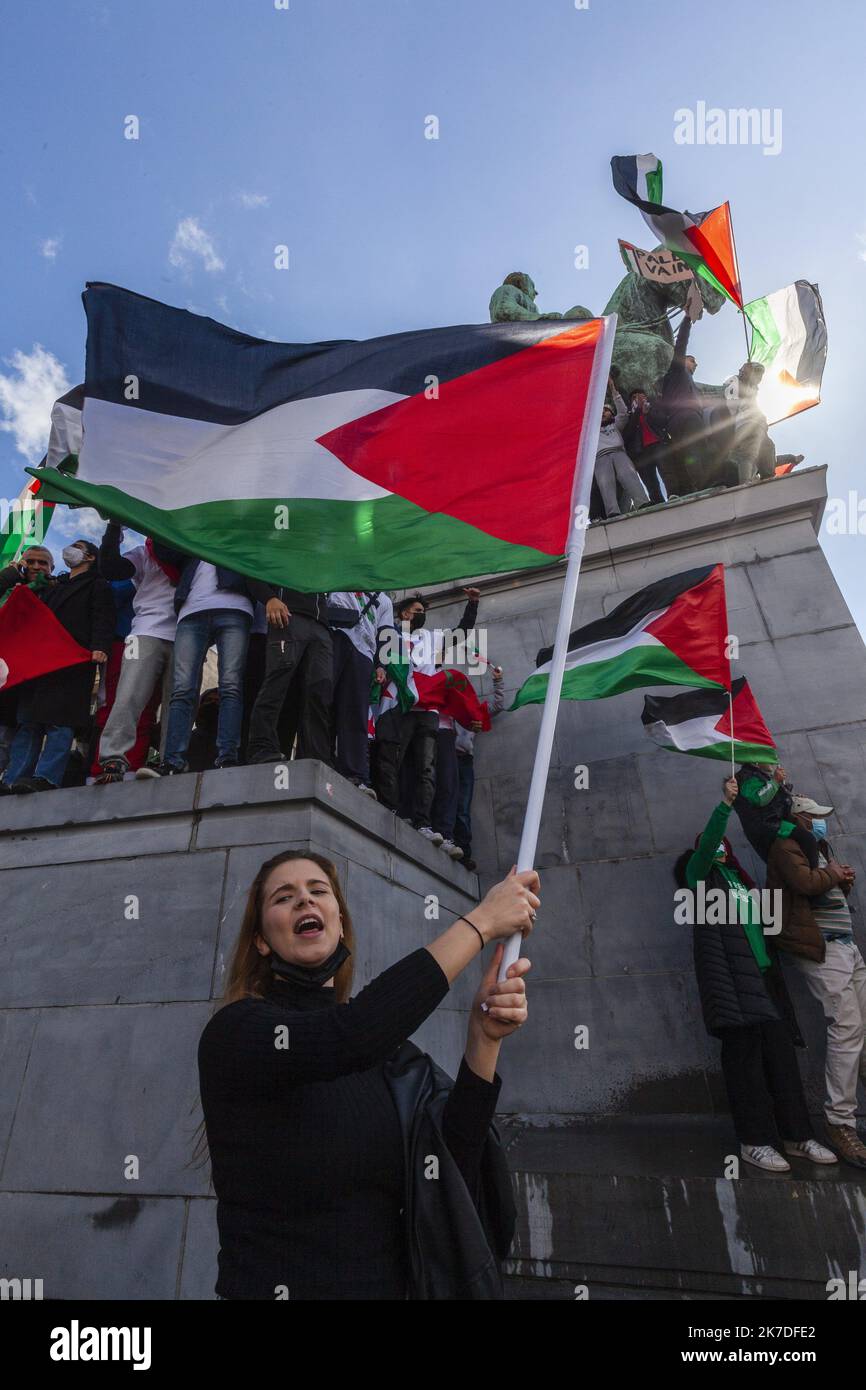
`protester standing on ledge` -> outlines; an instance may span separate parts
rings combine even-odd
[[[835,1164],[836,1156],[814,1139],[793,1044],[803,1045],[778,961],[769,952],[757,905],[747,892],[756,885],[738,863],[724,834],[739,787],[733,776],[723,783],[723,799],[713,812],[694,849],[681,855],[673,871],[678,885],[695,891],[700,880],[724,893],[723,923],[698,922],[695,912],[694,961],[706,1032],[722,1040],[721,1063],[742,1160],[769,1172],[789,1172],[790,1166],[779,1150],[821,1164]]]
[[[250,890],[222,1006],[206,1026],[199,1047],[201,1096],[216,1195],[220,1245],[217,1296],[229,1299],[485,1299],[502,1297],[500,1270],[513,1236],[514,1210],[507,1170],[491,1124],[501,1083],[495,1070],[501,1041],[526,1021],[525,958],[509,967],[507,980],[496,983],[503,946],[494,951],[472,1005],[465,1052],[454,1084],[407,1039],[440,1004],[452,983],[487,944],[531,931],[539,902],[537,873],[513,871],[464,917],[459,917],[432,942],[391,965],[351,1000],[353,924],[332,863],[320,855],[287,851],[263,863]]]
[[[782,892],[782,930],[777,943],[803,976],[807,987],[821,1005],[827,1028],[825,1070],[826,1095],[825,1110],[829,1139],[841,1159],[855,1167],[866,1169],[866,1147],[857,1133],[858,1079],[866,1085],[866,965],[854,937],[849,897],[856,876],[852,866],[838,862],[827,837],[827,817],[835,809],[804,796],[793,797],[791,812],[817,844],[818,862],[813,867],[794,836],[777,838],[769,851],[767,885]]]
[[[69,571],[58,578],[57,582],[41,589],[40,597],[59,622],[80,645],[91,651],[92,660],[49,672],[27,683],[19,697],[17,716],[19,724],[11,745],[4,781],[12,793],[26,793],[57,788],[63,781],[76,730],[88,727],[91,719],[91,699],[96,665],[104,664],[113,639],[116,617],[111,587],[97,572],[98,548],[88,540],[79,539],[64,548],[62,554]]]
[[[625,447],[622,432],[628,418],[628,410],[622,397],[616,389],[613,380],[609,377],[609,386],[616,409],[607,404],[603,406],[596,456],[594,475],[602,498],[606,520],[621,516],[617,493],[618,482],[636,509],[649,504],[649,499]]]

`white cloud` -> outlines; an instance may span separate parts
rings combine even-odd
[[[238,202],[246,209],[255,209],[269,206],[269,196],[264,194],[259,194],[241,191],[237,195]]]
[[[866,262],[866,232],[857,233],[857,240],[861,243],[861,248],[858,254],[858,258]]]
[[[56,259],[61,243],[61,238],[47,238],[41,242],[40,249],[42,256],[51,261]]]
[[[211,237],[202,227],[196,218],[190,217],[181,220],[177,225],[169,251],[169,261],[173,266],[186,267],[191,256],[201,257],[205,269],[210,273],[225,270],[225,263],[218,255]]]
[[[79,538],[100,542],[105,531],[106,523],[94,508],[71,508],[62,505],[55,508],[49,526],[48,539],[57,545],[57,558],[59,559],[62,545]]]
[[[50,416],[55,400],[72,388],[60,361],[39,344],[34,344],[32,352],[16,351],[4,364],[13,368],[9,374],[0,371],[0,430],[13,434],[16,448],[31,464],[39,462],[46,450],[50,428]]]

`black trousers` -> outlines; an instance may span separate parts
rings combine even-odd
[[[368,720],[373,660],[358,650],[346,634],[338,630],[332,633],[333,647],[333,682],[332,731],[335,748],[334,766],[339,773],[353,781],[370,782]]]
[[[430,825],[436,785],[436,737],[438,730],[438,714],[434,711],[411,711],[404,714],[395,709],[379,717],[376,730],[376,772],[375,789],[380,801],[391,810],[397,811],[400,803],[400,770],[405,758],[410,759],[414,774],[414,795],[412,799],[411,819],[417,827]]]
[[[436,773],[436,786],[431,815],[431,826],[449,840],[454,840],[455,826],[458,807],[459,785],[459,775],[456,750],[456,730],[441,729],[437,729]]]
[[[330,724],[333,682],[333,654],[331,632],[325,625],[306,615],[292,614],[287,628],[268,627],[265,675],[250,718],[247,762],[278,762],[284,756],[279,743],[278,728],[284,703],[290,692],[300,702],[297,758],[316,758],[330,763]]]
[[[814,1137],[804,1095],[793,1041],[787,1025],[780,1020],[738,1028],[723,1029],[721,1063],[736,1133],[740,1143],[753,1146],[768,1145],[780,1150],[783,1141],[798,1142]]]
[[[661,488],[659,473],[660,468],[663,462],[664,448],[662,443],[646,445],[635,461],[636,470],[648,493],[651,503],[662,503],[664,499]]]
[[[698,480],[698,464],[696,447],[703,430],[703,418],[699,412],[681,411],[672,416],[670,423],[670,440],[664,451],[660,466],[667,493],[685,496],[702,485]]]

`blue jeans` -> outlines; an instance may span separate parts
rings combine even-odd
[[[13,738],[5,774],[5,783],[8,787],[20,779],[35,776],[42,777],[58,787],[62,782],[72,745],[74,734],[73,727],[26,723],[19,726]]]
[[[165,746],[165,762],[178,770],[183,770],[199,700],[202,669],[208,648],[215,643],[217,648],[218,664],[219,712],[216,744],[218,765],[225,761],[236,761],[238,757],[243,713],[243,681],[251,618],[249,614],[236,609],[215,609],[195,613],[181,619],[177,626],[174,647],[173,685],[168,714],[168,725]]]

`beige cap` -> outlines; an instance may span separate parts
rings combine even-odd
[[[806,796],[796,795],[792,798],[792,808],[795,813],[802,813],[814,816],[824,816],[833,812],[833,806],[823,806],[819,804],[811,798]]]

